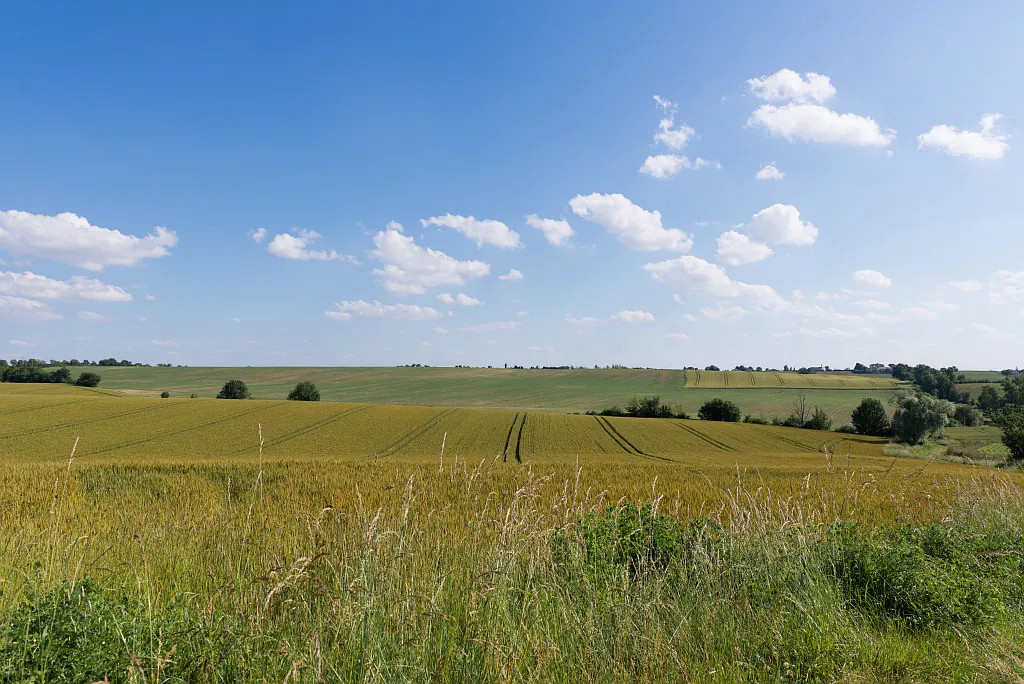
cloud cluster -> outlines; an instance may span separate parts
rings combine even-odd
[[[537,214],[527,215],[525,219],[528,225],[532,227],[543,231],[545,237],[550,244],[557,246],[564,246],[568,244],[570,239],[574,234],[572,227],[567,221],[541,218]]]
[[[441,313],[431,307],[406,304],[383,304],[379,301],[367,302],[363,300],[346,300],[336,304],[338,311],[328,311],[324,313],[325,317],[336,320],[349,320],[354,317],[367,318],[386,318],[410,320],[427,320],[441,317]]]
[[[684,252],[689,250],[693,243],[689,235],[679,229],[663,227],[660,211],[648,211],[638,206],[621,194],[605,194],[593,193],[589,195],[578,195],[569,202],[570,207],[576,215],[601,226],[617,237],[620,242],[633,249],[650,251],[659,250],[674,250]]]
[[[313,250],[308,248],[310,244],[323,236],[312,230],[297,229],[294,233],[283,233],[275,235],[267,247],[267,252],[282,259],[309,261],[311,260],[324,261],[341,260],[358,265],[358,260],[352,256],[338,253],[334,250]],[[256,240],[259,231],[251,236],[258,242],[263,239]]]
[[[673,176],[683,169],[699,170],[706,167],[721,168],[719,162],[711,162],[700,157],[692,161],[686,155],[668,154],[661,154],[648,157],[638,171],[658,179],[666,179]]]
[[[1010,136],[996,134],[995,127],[997,122],[1001,117],[1001,113],[985,114],[980,120],[980,131],[960,130],[950,125],[937,125],[917,137],[919,148],[930,147],[940,149],[952,156],[963,156],[978,160],[994,160],[1001,159],[1010,147],[1006,141]]]
[[[477,306],[484,303],[477,299],[461,293],[456,294],[454,296],[448,293],[442,293],[437,296],[437,300],[443,303],[451,305],[470,306]]]
[[[773,164],[769,164],[760,168],[755,177],[756,180],[783,180],[785,176],[785,172],[781,171]]]
[[[16,321],[20,322],[55,320],[63,318],[48,305],[36,300],[20,297],[4,295],[0,295],[0,320]]]
[[[378,232],[373,238],[375,248],[370,254],[384,266],[373,271],[388,292],[403,294],[424,294],[428,288],[463,285],[469,279],[490,275],[490,265],[480,261],[459,261],[442,252],[417,245],[412,237],[404,235],[401,224],[391,222],[386,230]]]
[[[761,128],[771,135],[782,137],[790,141],[797,139],[820,143],[865,146],[887,147],[895,137],[895,131],[881,128],[872,118],[849,113],[843,114],[835,112],[823,104],[837,94],[828,76],[812,73],[801,75],[789,69],[783,69],[773,74],[748,80],[749,92],[757,98],[767,102],[779,102],[784,104],[763,104],[756,109],[748,120],[747,125]]]
[[[108,266],[117,265],[129,266],[136,265],[144,259],[166,257],[178,241],[177,234],[163,227],[156,227],[152,233],[143,237],[123,234],[119,231],[91,225],[87,219],[72,213],[63,213],[53,216],[32,214],[24,211],[0,211],[0,247],[16,255],[35,256],[89,270],[98,271]]]
[[[765,260],[772,255],[773,251],[769,245],[807,246],[812,244],[817,240],[818,229],[811,223],[801,219],[799,210],[791,205],[775,204],[754,214],[749,224],[737,226],[746,230],[745,234],[734,230],[725,232],[718,237],[716,258],[722,263],[734,266]]]
[[[435,226],[446,227],[454,230],[473,240],[479,248],[486,244],[502,248],[517,248],[522,246],[519,234],[512,230],[505,224],[499,221],[491,220],[479,220],[472,216],[467,217],[448,214],[444,216],[421,219],[422,227]]]
[[[652,97],[663,111],[664,115],[659,122],[658,131],[654,136],[654,140],[673,150],[681,150],[695,133],[693,129],[681,123],[677,127],[674,120],[679,107],[673,102],[656,95]]]
[[[0,294],[35,299],[76,299],[96,301],[132,301],[132,295],[119,287],[105,284],[100,281],[82,276],[75,276],[66,281],[55,280],[32,272],[17,273],[0,271]]]
[[[860,284],[873,289],[881,289],[891,287],[891,280],[886,276],[878,271],[867,269],[864,269],[853,272],[852,277],[854,281]]]

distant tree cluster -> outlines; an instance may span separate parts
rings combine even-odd
[[[294,401],[313,401],[318,402],[322,399],[320,393],[314,382],[307,380],[298,382],[288,395],[286,399]],[[225,382],[216,398],[221,399],[227,399],[242,400],[251,399],[251,392],[244,381],[235,379]]]
[[[48,366],[41,361],[36,359],[7,361],[0,358],[0,382],[21,383],[55,383],[72,384],[85,387],[95,387],[99,385],[101,379],[98,374],[91,372],[82,372],[76,380],[72,380],[72,375],[67,367],[62,366],[52,371],[47,370]]]
[[[689,414],[666,402],[662,402],[659,396],[652,396],[646,397],[634,394],[624,409],[617,406],[610,407],[599,412],[587,411],[587,415],[595,415],[619,417],[656,418],[670,418],[689,419]]]
[[[957,391],[956,384],[966,382],[966,376],[955,366],[937,369],[924,364],[919,364],[913,367],[906,364],[898,363],[892,366],[892,375],[894,379],[912,382],[922,392],[949,401],[960,403],[970,403],[970,393]]]

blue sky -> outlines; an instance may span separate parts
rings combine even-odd
[[[903,361],[976,368],[1016,366],[1024,323],[1024,198],[1020,157],[1024,7],[1018,3],[738,3],[466,3],[338,6],[330,3],[147,6],[115,3],[4,6],[0,77],[5,95],[0,116],[0,357],[116,358],[197,365],[583,364],[768,366]]]

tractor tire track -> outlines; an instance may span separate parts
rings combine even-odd
[[[507,462],[507,457],[509,450],[511,438],[521,414],[518,411],[515,415],[506,437],[502,454],[502,461],[503,463]]]
[[[0,439],[7,439],[19,437],[28,436],[49,432],[53,430],[79,426],[137,415],[151,412],[170,407],[176,404],[167,403],[155,406],[151,406],[140,409],[132,409],[109,415],[87,419],[78,420],[37,429],[12,435],[8,435],[0,436]]]
[[[269,440],[264,443],[264,449],[274,447],[306,435],[310,432],[323,428],[351,415],[367,410],[372,407],[368,406],[363,406],[355,408],[349,409],[340,413],[332,415],[278,436]],[[244,446],[232,452],[228,455],[238,455],[251,449],[251,446]]]
[[[707,435],[681,422],[675,422],[673,424],[703,441],[721,450],[738,453],[739,450],[734,448]]]
[[[819,450],[790,438],[780,435],[774,433],[758,426],[754,426],[758,428],[758,431],[771,437],[792,445],[804,451],[812,452],[816,452]]]
[[[779,385],[784,387],[785,385],[785,380],[777,373],[773,373],[778,380],[779,381]]]
[[[528,413],[524,413],[522,417],[516,439],[515,459],[518,463],[522,463],[521,446],[522,448],[522,435],[528,415]]]
[[[197,425],[189,426],[178,429],[165,430],[140,439],[133,440],[112,445],[93,451],[83,452],[83,456],[89,456],[101,454],[150,442],[167,437],[172,437],[220,424],[256,413],[260,411],[277,408],[287,403],[283,401],[269,406],[261,406],[242,412],[222,417]]]
[[[392,456],[408,446],[420,437],[438,424],[441,420],[456,410],[452,408],[443,411],[422,425],[409,432],[378,455],[384,457]]]
[[[84,399],[80,400],[67,402],[61,402],[43,405],[9,411],[0,411],[0,416],[5,416],[18,414],[51,408],[61,408],[85,402],[94,401],[90,399]]]
[[[672,459],[647,453],[641,450],[626,438],[605,418],[601,417],[598,422],[603,422],[603,426],[609,434],[614,439],[629,453],[630,448],[634,454],[654,459],[671,462]]]

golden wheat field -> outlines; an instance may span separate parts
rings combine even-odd
[[[691,388],[718,389],[771,388],[800,389],[834,389],[889,390],[899,388],[905,384],[886,376],[853,375],[846,373],[826,373],[804,374],[791,372],[727,371],[687,370],[684,376],[684,386]]]

